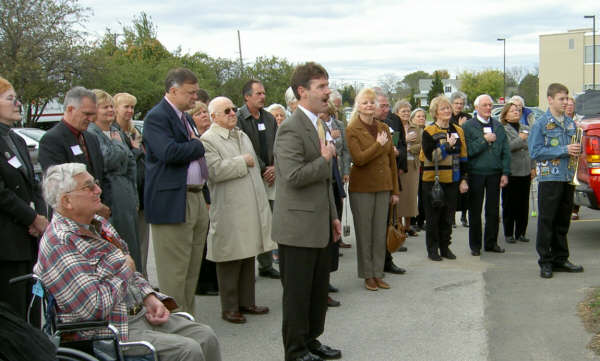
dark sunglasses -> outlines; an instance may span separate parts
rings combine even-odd
[[[228,115],[232,112],[235,113],[237,112],[237,108],[235,107],[229,107],[231,108],[227,108],[223,110],[224,114]]]

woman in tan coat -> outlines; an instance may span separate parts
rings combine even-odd
[[[346,133],[347,144],[353,163],[350,173],[349,190],[350,205],[353,214],[357,246],[358,276],[365,279],[365,286],[368,290],[375,291],[379,288],[387,289],[391,287],[383,280],[386,243],[387,214],[390,202],[394,204],[398,203],[398,196],[399,190],[396,165],[396,161],[389,128],[386,124],[375,119],[376,95],[372,89],[367,88],[360,91],[356,97],[354,108]]]
[[[210,226],[207,241],[207,259],[217,263],[217,275],[222,308],[222,318],[233,323],[243,323],[247,321],[241,313],[262,314],[269,312],[268,307],[255,306],[255,257],[259,254],[274,249],[275,245],[271,238],[271,227],[272,221],[270,208],[262,180],[256,155],[249,137],[236,127],[237,119],[233,105],[229,99],[220,96],[212,100],[208,107],[213,124],[201,137],[206,151],[205,155],[209,173],[208,185],[211,197],[211,205],[209,211]]]

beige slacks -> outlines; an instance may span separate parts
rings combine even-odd
[[[365,279],[377,277],[378,278],[384,278],[384,268],[386,248],[386,240],[387,216],[389,207],[390,195],[389,191],[383,192],[364,193],[358,192],[350,192],[349,196],[351,209],[354,221],[357,249],[358,273],[358,277]]]
[[[221,355],[219,343],[216,335],[210,326],[191,321],[183,317],[171,315],[166,323],[158,326],[153,325],[148,322],[145,316],[139,317],[129,322],[128,341],[147,341],[153,344],[157,351],[160,361],[221,361]],[[139,354],[141,348],[133,348],[124,354],[131,355]]]
[[[176,224],[151,224],[156,264],[157,276],[161,292],[173,297],[179,306],[178,311],[184,311],[195,315],[195,292],[199,275],[209,221],[208,210],[202,192],[188,192],[186,202],[186,222]]]
[[[255,305],[255,257],[238,260],[223,262],[217,262],[216,267],[220,298],[223,312],[228,311],[238,311],[240,306],[247,307]]]

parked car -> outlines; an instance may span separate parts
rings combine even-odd
[[[574,201],[576,205],[585,206],[594,209],[600,209],[600,103],[600,91],[589,91],[577,97],[576,104],[576,113],[585,117],[578,124],[583,129],[583,134],[581,142],[582,146],[582,153],[580,157],[577,172],[577,184],[575,190]]]
[[[134,126],[139,132],[141,134],[143,134],[144,122],[143,120],[132,120],[132,122]]]
[[[38,157],[39,143],[46,131],[41,129],[35,128],[13,128],[12,130],[24,139],[28,148],[29,152],[33,165],[35,174],[39,176],[42,174],[41,166],[38,161]]]

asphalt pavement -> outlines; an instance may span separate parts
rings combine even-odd
[[[553,360],[600,360],[585,348],[591,336],[586,332],[576,313],[577,303],[583,299],[585,291],[590,287],[600,286],[600,261],[597,256],[600,249],[600,212],[582,209],[580,221],[572,223],[569,238],[572,262],[584,264],[585,272],[581,274],[556,273],[553,279],[540,279],[535,249],[536,217],[531,217],[527,234],[533,240],[528,243],[506,244],[501,230],[498,243],[507,249],[505,254],[482,253],[481,257],[471,257],[468,245],[468,229],[459,225],[454,231],[452,248],[458,260],[429,261],[426,255],[423,232],[407,239],[408,253],[394,253],[394,263],[409,270],[403,275],[386,274],[386,280],[391,286],[391,290],[367,291],[357,277],[354,233],[344,240],[354,246],[343,250],[339,270],[331,275],[332,282],[341,292],[331,295],[341,302],[342,306],[328,310],[325,332],[320,341],[343,351],[343,360],[410,361]],[[222,321],[218,296],[198,296],[196,300],[198,320],[214,328],[221,342],[223,360],[238,361],[257,361],[284,360],[281,333],[281,300],[282,290],[280,281],[256,276],[256,304],[270,307],[269,315],[247,317],[248,322],[239,326]],[[149,279],[156,285],[154,258],[151,250],[149,260]]]

